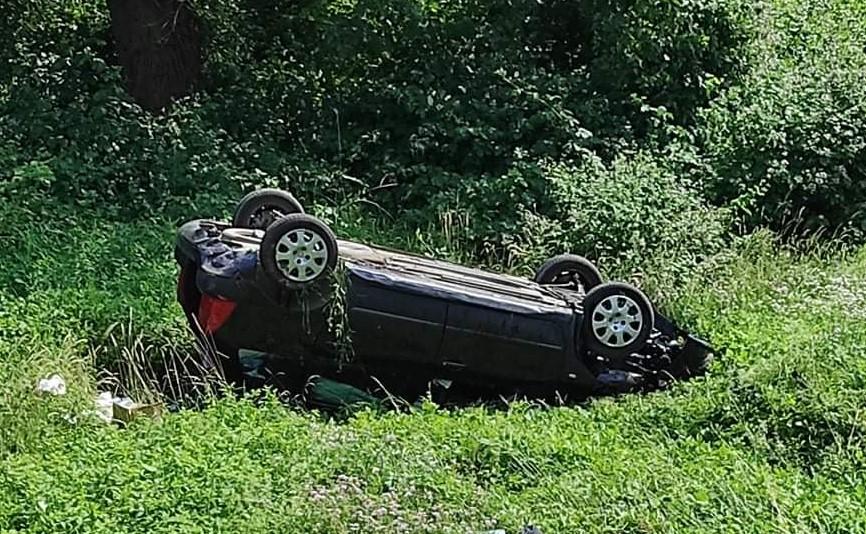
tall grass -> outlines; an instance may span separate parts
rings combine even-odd
[[[467,532],[495,526],[512,528],[533,521],[546,532],[853,532],[866,530],[862,510],[866,502],[866,459],[864,444],[866,393],[866,250],[829,246],[794,249],[763,233],[734,241],[726,251],[707,260],[683,286],[666,285],[662,261],[645,273],[644,286],[655,296],[654,282],[667,296],[664,310],[723,350],[708,376],[653,394],[594,400],[583,406],[547,408],[515,403],[502,410],[479,408],[444,410],[428,402],[401,413],[362,412],[341,423],[287,407],[266,392],[238,400],[216,393],[173,414],[158,422],[139,420],[122,431],[85,416],[99,383],[92,361],[127,360],[139,371],[121,373],[129,392],[149,391],[184,400],[183,390],[155,379],[141,362],[186,357],[195,348],[173,299],[174,285],[170,232],[154,231],[151,223],[115,225],[81,220],[53,250],[37,244],[54,243],[43,222],[23,220],[16,240],[31,244],[26,258],[37,258],[23,285],[3,285],[0,353],[0,529],[36,532],[316,531],[321,532]],[[122,249],[133,235],[140,250],[159,251],[154,260],[117,263],[114,269],[76,271],[76,262]],[[390,241],[387,228],[367,228],[346,219],[340,235],[425,250],[421,243],[437,243],[436,233]],[[34,394],[35,381],[53,371],[65,375],[70,388],[66,397],[45,397]],[[21,268],[1,266],[5,281]],[[193,376],[197,364],[185,363]]]
[[[231,391],[223,367],[224,356],[219,354],[212,340],[204,337],[189,341],[194,335],[191,331],[185,338],[165,340],[158,344],[151,343],[142,333],[137,332],[134,324],[129,322],[113,325],[106,334],[103,342],[92,349],[92,360],[110,362],[110,367],[102,372],[99,378],[99,387],[144,404],[160,404],[172,409],[200,407]]]

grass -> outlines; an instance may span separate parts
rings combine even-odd
[[[512,529],[534,522],[546,532],[866,532],[866,452],[866,249],[793,251],[763,233],[736,241],[727,253],[714,257],[682,287],[665,289],[668,312],[726,350],[708,377],[677,385],[669,391],[596,400],[581,406],[551,408],[519,402],[502,409],[476,407],[447,411],[427,402],[406,413],[362,412],[343,422],[283,406],[269,392],[238,399],[213,397],[205,410],[181,410],[160,422],[140,421],[120,430],[85,415],[97,386],[93,359],[128,349],[138,352],[192,343],[174,300],[175,269],[171,257],[172,223],[163,220],[122,223],[102,221],[94,214],[52,217],[6,209],[0,229],[0,373],[0,532],[472,532],[496,526]],[[70,385],[64,397],[41,397],[32,391],[38,378],[59,371]],[[390,240],[380,229],[348,224],[338,230],[341,235]],[[434,233],[390,243],[428,251],[440,247]],[[119,342],[117,322],[129,329]]]

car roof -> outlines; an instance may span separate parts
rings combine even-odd
[[[352,274],[368,281],[397,290],[412,292],[477,305],[482,305],[516,313],[562,313],[563,307],[572,308],[580,305],[583,295],[575,292],[542,286],[530,280],[510,275],[482,270],[405,252],[351,241],[337,239],[337,246],[340,257]],[[213,221],[198,221],[193,230],[204,224],[213,226],[219,230],[222,242],[230,242],[236,248],[257,251],[264,233],[260,230],[230,227],[226,224]]]

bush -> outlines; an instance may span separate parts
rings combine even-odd
[[[597,261],[613,274],[634,276],[651,271],[656,278],[679,279],[704,258],[718,251],[725,241],[730,215],[728,210],[712,208],[704,202],[697,187],[678,177],[677,172],[657,155],[642,152],[632,156],[619,158],[608,165],[588,155],[580,165],[521,162],[501,177],[469,183],[440,195],[434,201],[458,228],[456,233],[490,262],[509,268],[521,268],[526,272],[533,270],[548,256],[564,252],[583,254]]]
[[[708,99],[706,84],[723,86],[736,76],[742,34],[739,3],[692,2],[674,9],[639,0],[625,7],[600,1],[538,3],[533,1],[475,0],[443,4],[386,0],[362,0],[348,4],[301,2],[292,10],[276,10],[272,1],[249,1],[235,18],[236,54],[210,64],[214,84],[216,118],[225,130],[241,137],[267,131],[281,150],[320,157],[371,186],[389,185],[379,200],[394,210],[428,207],[432,195],[459,182],[491,179],[504,174],[520,159],[578,160],[587,148],[609,162],[624,148],[647,137],[659,118],[674,114],[677,121],[687,123],[694,109]]]
[[[538,22],[542,29],[539,36],[549,49],[550,57],[562,68],[573,69],[588,66],[592,86],[612,100],[644,136],[651,128],[655,108],[661,108],[675,124],[691,124],[694,112],[714,97],[717,89],[735,84],[745,68],[742,52],[749,36],[747,23],[751,14],[750,3],[736,0],[711,0],[660,2],[648,0],[613,1],[609,0],[555,0],[541,4]]]
[[[571,408],[512,403],[501,409],[478,407],[444,410],[426,401],[406,412],[362,412],[340,422],[285,407],[270,393],[242,400],[224,398],[201,410],[167,414],[161,422],[137,421],[122,430],[88,418],[94,385],[76,345],[82,329],[68,324],[69,344],[55,334],[38,344],[23,336],[0,343],[0,477],[0,529],[30,531],[151,532],[204,531],[203,525],[243,532],[297,532],[316,524],[317,532],[473,531],[535,523],[545,532],[610,532],[611,523],[621,530],[758,532],[787,530],[862,532],[866,459],[863,454],[866,362],[861,353],[866,339],[866,248],[855,254],[814,253],[801,259],[762,235],[740,241],[714,260],[673,299],[671,309],[725,351],[707,377],[679,384],[667,392],[594,400]],[[50,372],[62,372],[70,384],[64,397],[34,397],[33,382]],[[53,324],[14,312],[7,320],[41,330]],[[162,284],[172,260],[167,258],[156,269],[141,273],[154,284]],[[76,300],[54,300],[75,311]],[[87,273],[99,285],[102,272]],[[128,242],[119,235],[112,238],[119,246]]]
[[[754,197],[752,223],[770,222],[776,225],[798,222],[806,230],[847,227],[863,234],[866,229],[866,88],[866,57],[863,53],[866,42],[866,12],[842,1],[827,1],[815,3],[786,1],[777,3],[755,22],[761,27],[760,37],[752,45],[751,56],[752,70],[742,83],[725,91],[700,117],[698,137],[715,171],[706,186],[717,203],[726,203],[741,196]]]
[[[666,170],[698,178],[716,203],[750,204],[753,224],[785,221],[802,213],[808,226],[864,226],[864,169],[863,38],[858,25],[866,16],[844,2],[828,0],[815,9],[790,0],[754,6],[737,0],[705,0],[666,4],[637,0],[621,4],[603,0],[559,1],[472,0],[446,3],[364,0],[349,3],[303,0],[286,10],[270,0],[249,0],[238,3],[210,0],[195,7],[207,31],[205,78],[197,95],[177,102],[162,115],[148,114],[127,97],[108,37],[108,15],[103,4],[23,3],[4,24],[0,102],[0,174],[11,181],[0,194],[29,198],[29,191],[89,205],[111,205],[115,215],[137,216],[181,206],[184,214],[211,212],[251,186],[285,186],[307,201],[368,196],[400,219],[407,210],[430,222],[449,209],[432,203],[459,191],[488,207],[503,199],[497,191],[521,190],[516,206],[546,219],[529,218],[532,224],[570,226],[530,167],[584,168],[588,157],[607,169],[621,166],[625,154],[640,150],[674,156],[685,145],[701,165]],[[485,239],[498,222],[474,237]]]
[[[49,198],[91,207],[99,206],[104,216],[144,217],[181,207],[184,214],[212,212],[245,189],[263,185],[290,185],[297,193],[332,191],[332,168],[316,160],[283,153],[260,131],[237,140],[215,122],[213,99],[203,95],[179,101],[161,114],[148,113],[128,97],[108,39],[107,11],[102,3],[77,5],[37,2],[25,6],[5,21],[13,43],[0,55],[5,67],[0,74],[0,172],[0,194],[20,202]],[[347,184],[336,183],[338,190]]]
[[[866,361],[861,350],[866,342],[866,277],[866,249],[846,249],[837,242],[797,251],[783,245],[767,231],[736,240],[729,249],[705,264],[669,301],[668,310],[691,329],[705,333],[724,355],[714,369],[717,378],[727,382],[716,394],[707,413],[684,426],[679,407],[657,426],[704,439],[736,441],[767,458],[771,463],[797,467],[812,475],[822,469],[836,469],[848,462],[863,463],[861,453],[837,455],[845,444],[862,443],[866,435],[866,426],[859,414],[866,396]]]
[[[604,97],[592,97],[581,73],[559,73],[535,64],[533,49],[527,45],[525,18],[533,14],[534,3],[501,1],[453,3],[442,7],[420,2],[361,0],[350,7],[328,3],[306,3],[294,11],[272,12],[265,2],[252,3],[248,24],[258,34],[271,32],[271,41],[242,51],[251,61],[227,67],[213,66],[213,75],[237,81],[230,85],[219,79],[218,95],[224,129],[242,136],[266,130],[282,150],[312,155],[343,167],[346,173],[374,186],[390,184],[390,207],[427,205],[429,195],[440,188],[441,179],[469,180],[476,176],[505,172],[517,147],[537,156],[562,157],[585,145],[606,145],[607,139],[594,139],[582,124],[600,118],[604,110]]]

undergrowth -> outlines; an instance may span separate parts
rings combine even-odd
[[[326,321],[329,332],[333,338],[334,352],[338,358],[340,365],[351,362],[354,356],[351,339],[352,333],[349,322],[348,303],[348,294],[351,282],[348,271],[342,261],[338,260],[336,266],[330,273],[328,299],[326,307],[327,317]]]
[[[501,410],[481,407],[445,411],[428,402],[402,413],[360,412],[341,422],[285,406],[267,391],[236,399],[215,394],[204,398],[203,410],[182,409],[158,422],[139,420],[122,431],[88,416],[99,378],[93,373],[94,354],[174,350],[192,341],[173,298],[175,268],[168,254],[172,239],[148,222],[118,226],[93,219],[45,221],[39,218],[17,220],[17,240],[34,260],[23,284],[4,285],[0,369],[0,527],[35,532],[300,531],[314,524],[319,532],[463,532],[496,526],[514,528],[531,521],[547,532],[677,532],[688,531],[767,532],[851,532],[866,529],[861,511],[866,501],[863,406],[866,402],[866,320],[866,249],[824,246],[798,251],[763,233],[735,240],[726,251],[710,257],[683,285],[667,288],[666,311],[723,351],[709,375],[650,395],[595,400],[583,406],[547,408],[519,402]],[[103,257],[127,243],[130,235],[138,236],[136,247],[159,253],[148,261],[122,262],[107,270],[64,273],[93,255]],[[32,391],[37,380],[57,371],[66,378],[70,389],[64,397],[39,396]],[[133,317],[113,328],[104,301],[108,287]],[[340,233],[349,238],[387,235],[374,227],[352,229],[350,223]],[[438,238],[401,239],[390,242],[422,250]],[[53,228],[87,227],[52,242]],[[4,264],[5,279],[18,268]],[[138,281],[121,286],[115,279]]]
[[[194,2],[207,56],[196,92],[155,115],[142,109],[125,91],[105,1],[11,1],[0,32],[0,532],[469,532],[534,523],[545,532],[866,532],[866,317],[864,45],[864,4],[847,0],[702,0],[666,2],[632,0],[300,1],[285,10],[270,0]],[[339,421],[284,405],[273,391],[228,397],[208,347],[197,347],[176,302],[172,238],[179,217],[225,217],[242,191],[265,186],[287,188],[343,237],[527,276],[547,257],[569,251],[597,261],[608,278],[633,281],[679,324],[708,339],[721,353],[707,376],[662,391],[553,408],[530,403],[445,410],[428,401],[394,414],[366,410]],[[121,430],[92,416],[94,394],[105,387],[179,408],[160,422],[140,420]],[[344,321],[346,283],[338,269],[329,324],[343,358],[351,334]],[[39,395],[34,385],[55,372],[67,380],[65,396]]]

